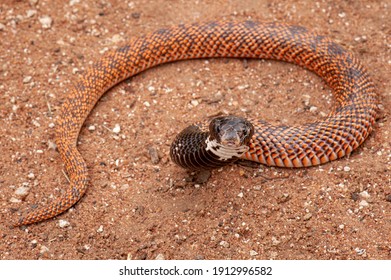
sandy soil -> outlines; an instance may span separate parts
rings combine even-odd
[[[22,1],[4,0],[0,5],[0,144],[2,159],[0,164],[1,236],[0,255],[3,259],[391,259],[391,148],[390,141],[391,75],[390,6],[388,1],[219,1],[145,0],[123,1],[36,0]],[[318,77],[296,66],[277,62],[233,60],[205,60],[182,62],[155,68],[121,84],[105,95],[86,122],[79,140],[79,147],[89,166],[92,185],[83,199],[74,207],[57,218],[21,229],[10,229],[8,225],[24,211],[50,202],[68,187],[59,155],[53,147],[54,120],[71,84],[77,80],[78,75],[105,51],[124,43],[127,38],[172,25],[219,18],[285,21],[302,25],[329,36],[358,55],[373,75],[382,102],[380,116],[374,132],[361,148],[350,157],[319,167],[295,170],[258,166],[252,167],[236,165],[213,171],[207,183],[195,182],[193,177],[170,161],[168,152],[170,143],[175,134],[192,122],[220,112],[256,116],[272,122],[294,124],[319,119],[331,109],[333,100],[329,90]],[[156,164],[152,163],[148,147],[156,149],[161,160]],[[118,123],[121,131],[117,134],[112,131]]]

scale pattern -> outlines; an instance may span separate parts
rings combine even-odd
[[[38,222],[55,216],[65,211],[76,203],[84,194],[88,185],[88,172],[86,164],[77,149],[77,141],[80,130],[86,118],[101,96],[110,88],[122,81],[156,65],[173,61],[200,58],[225,57],[271,59],[290,62],[304,67],[318,74],[333,89],[337,105],[327,118],[317,122],[294,127],[282,126],[274,126],[258,120],[251,120],[255,128],[255,134],[251,142],[249,151],[243,157],[250,160],[276,166],[297,167],[316,165],[348,155],[362,143],[370,134],[376,117],[377,97],[373,82],[361,63],[349,52],[326,37],[316,34],[303,27],[272,22],[259,22],[247,21],[239,22],[216,21],[199,24],[183,25],[172,28],[162,29],[144,36],[132,39],[125,45],[115,50],[108,52],[85,72],[73,88],[63,105],[56,122],[56,143],[70,180],[70,186],[62,196],[45,207],[36,209],[21,218],[14,226],[19,226]]]

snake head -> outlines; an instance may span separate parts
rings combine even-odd
[[[230,115],[230,116],[217,117],[211,120],[209,127],[210,136],[209,137],[210,140],[216,140],[220,144],[227,147],[236,147],[247,146],[250,140],[254,133],[254,127],[249,121],[244,118]]]

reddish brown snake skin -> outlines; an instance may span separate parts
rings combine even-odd
[[[261,121],[250,119],[254,123],[255,133],[249,151],[242,157],[269,165],[292,167],[301,167],[321,164],[348,155],[366,139],[372,130],[376,115],[377,97],[373,82],[365,68],[352,54],[326,37],[321,36],[302,27],[280,23],[274,23],[246,21],[240,22],[215,21],[200,24],[182,25],[172,28],[162,29],[142,37],[132,39],[124,46],[107,53],[87,70],[72,89],[59,114],[56,125],[56,142],[71,183],[66,192],[48,205],[33,211],[19,219],[15,226],[25,225],[45,220],[60,214],[75,204],[84,194],[88,185],[88,172],[86,164],[76,147],[79,132],[86,118],[101,96],[110,88],[122,81],[156,65],[168,62],[197,58],[225,57],[275,59],[290,62],[304,67],[316,73],[332,88],[336,101],[335,107],[327,117],[313,123],[293,127],[281,126],[273,126]]]

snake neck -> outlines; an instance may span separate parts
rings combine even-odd
[[[194,170],[201,170],[217,168],[224,166],[239,159],[249,148],[247,146],[243,146],[235,148],[228,147],[218,144],[216,140],[210,140],[209,133],[201,130],[201,128],[196,125],[191,125],[178,134],[172,143],[170,150],[171,159],[177,164],[185,169]]]

